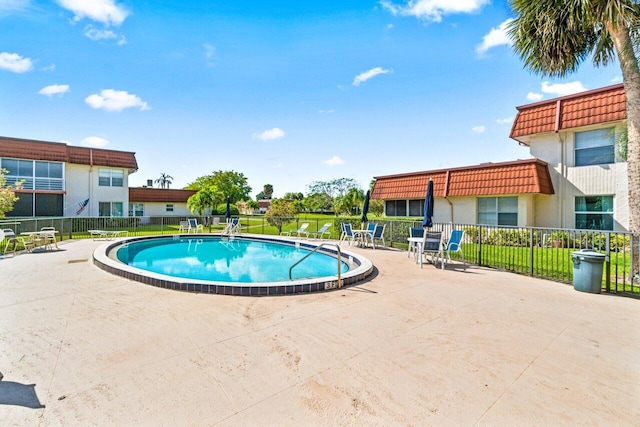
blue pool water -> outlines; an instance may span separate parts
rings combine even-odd
[[[220,282],[253,283],[289,281],[289,268],[309,253],[308,249],[278,243],[245,239],[230,239],[215,237],[188,238],[183,236],[179,238],[168,238],[133,241],[120,247],[117,252],[117,257],[120,262],[142,270],[182,278]],[[313,278],[337,275],[338,262],[336,258],[322,253],[314,253],[294,268],[292,272],[292,279]],[[341,274],[349,270],[348,264],[341,262]]]

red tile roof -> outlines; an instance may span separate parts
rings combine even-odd
[[[561,130],[617,121],[626,119],[626,99],[623,84],[615,85],[562,97],[517,107],[518,112],[511,129],[510,137],[524,143],[521,137],[531,135],[548,132],[556,132]]]
[[[553,188],[547,164],[539,159],[528,159],[509,162],[485,164],[463,167],[374,177],[375,181],[372,193],[372,198],[385,200],[410,199],[419,199],[425,196],[428,180],[432,179],[434,183],[434,197],[502,195],[531,194],[554,194]]]
[[[193,190],[150,188],[140,187],[136,187],[132,188],[129,188],[129,201],[133,203],[138,202],[138,203],[145,202],[164,202],[185,203],[189,197],[197,192]]]
[[[0,137],[0,157],[7,157],[24,159],[48,161],[56,161],[77,164],[116,167],[128,169],[130,173],[135,172],[138,168],[135,153],[130,152],[93,148],[72,146],[62,143],[22,139],[6,137]]]

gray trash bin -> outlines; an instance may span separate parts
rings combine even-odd
[[[603,266],[606,257],[607,256],[592,249],[584,249],[580,251],[572,253],[573,269],[573,281],[574,289],[582,292],[601,293]]]

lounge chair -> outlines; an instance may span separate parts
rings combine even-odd
[[[179,233],[188,232],[189,226],[189,221],[185,221],[180,221],[179,224]]]
[[[307,239],[309,237],[309,233],[307,230],[309,223],[302,223],[300,227],[296,230],[291,231],[287,231],[281,232],[281,235],[285,235],[293,237],[295,236],[299,237],[303,237],[303,235],[306,235]]]
[[[310,232],[309,235],[310,239],[312,237],[319,239],[323,239],[325,234],[328,235],[327,238],[330,238],[331,234],[331,232],[327,230],[333,225],[330,223],[325,223],[321,228],[314,232]]]
[[[239,218],[230,218],[224,229],[221,232],[222,235],[230,235],[239,234],[241,233],[241,229],[240,225]]]
[[[458,253],[462,259],[464,265],[466,265],[466,262],[464,258],[464,254],[462,250],[461,245],[464,235],[464,230],[452,230],[449,238],[444,247],[442,256],[443,268],[451,259],[451,253]]]
[[[384,240],[384,231],[386,227],[386,224],[382,225],[380,224],[376,224],[373,233],[369,233],[368,232],[364,239],[370,239],[371,243],[373,249],[375,249],[375,240],[379,240],[382,241],[383,246],[386,247],[386,244]]]
[[[204,227],[202,224],[198,224],[197,219],[195,218],[189,218],[188,221],[188,226],[187,233],[199,233],[204,232]]]
[[[349,245],[351,245],[354,241],[356,236],[355,235],[352,229],[352,227],[350,223],[343,223],[341,224],[342,228],[342,231],[340,241],[341,245],[343,241],[349,240]]]
[[[422,268],[424,255],[429,255],[431,259],[431,263],[435,265],[437,264],[438,260],[440,260],[441,266],[444,270],[444,264],[442,261],[443,255],[443,251],[442,232],[438,232],[424,231],[423,241],[421,245],[420,252],[418,255],[420,267]]]
[[[17,237],[12,229],[7,228],[2,230],[4,235],[5,243],[5,245],[3,251],[3,255],[5,255],[8,249],[10,244],[13,243],[13,254],[15,254],[17,246],[18,241]]]

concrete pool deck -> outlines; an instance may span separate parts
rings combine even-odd
[[[553,425],[634,425],[640,417],[640,300],[579,292],[564,284],[454,263],[444,271],[427,264],[421,269],[401,251],[350,248],[372,260],[378,271],[369,281],[336,291],[275,297],[238,297],[187,293],[156,288],[108,274],[92,264],[92,251],[103,242],[88,240],[59,242],[60,251],[0,257],[0,391],[0,426],[119,425],[313,426],[318,425],[380,426]]]

